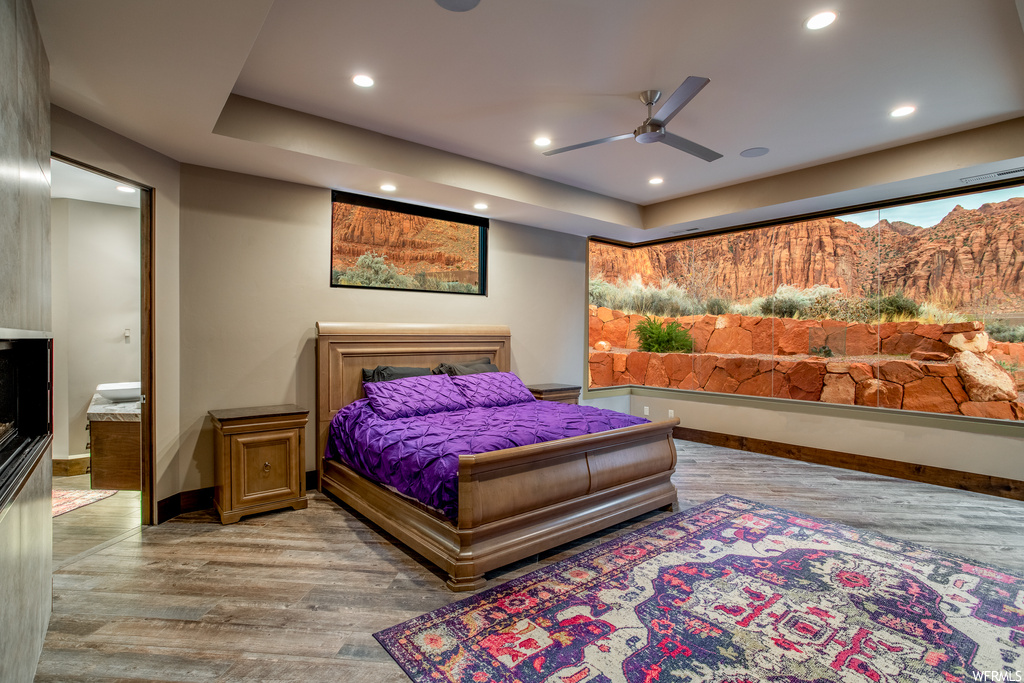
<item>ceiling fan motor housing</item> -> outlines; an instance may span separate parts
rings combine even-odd
[[[643,124],[635,129],[634,134],[635,140],[640,143],[651,143],[660,141],[665,137],[666,131],[664,126],[648,122]]]

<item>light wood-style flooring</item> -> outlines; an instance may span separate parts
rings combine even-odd
[[[266,513],[223,527],[210,512],[185,515],[157,527],[149,527],[63,566],[55,572],[53,613],[36,681],[260,681],[379,683],[409,680],[374,640],[371,633],[466,596],[449,592],[440,573],[349,510],[314,492],[307,510]],[[679,462],[675,479],[682,509],[723,494],[735,495],[951,551],[1019,573],[1024,573],[1024,502],[1020,502],[688,442],[678,442]],[[658,512],[522,562],[488,576],[488,587],[548,564],[669,514]]]
[[[137,491],[119,491],[112,496],[53,518],[53,564],[55,572],[62,566],[133,533],[139,533],[141,525],[141,494]],[[91,490],[90,474],[79,475],[53,478],[53,489]]]

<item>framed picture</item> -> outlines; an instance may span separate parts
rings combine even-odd
[[[339,191],[332,191],[331,286],[424,291],[480,295],[486,295],[486,243],[488,219]]]

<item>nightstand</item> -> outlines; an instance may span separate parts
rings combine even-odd
[[[570,404],[577,404],[581,388],[580,386],[552,383],[547,384],[537,384],[526,387],[538,400],[542,400],[560,402]]]
[[[308,410],[290,404],[209,411],[215,431],[215,484],[214,501],[223,524],[238,522],[241,516],[288,507],[302,509],[307,507],[304,464],[304,433],[308,418]]]

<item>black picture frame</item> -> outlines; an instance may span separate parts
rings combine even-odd
[[[331,287],[400,290],[487,296],[487,237],[489,222],[487,218],[369,196],[334,190],[332,195],[331,258]]]

